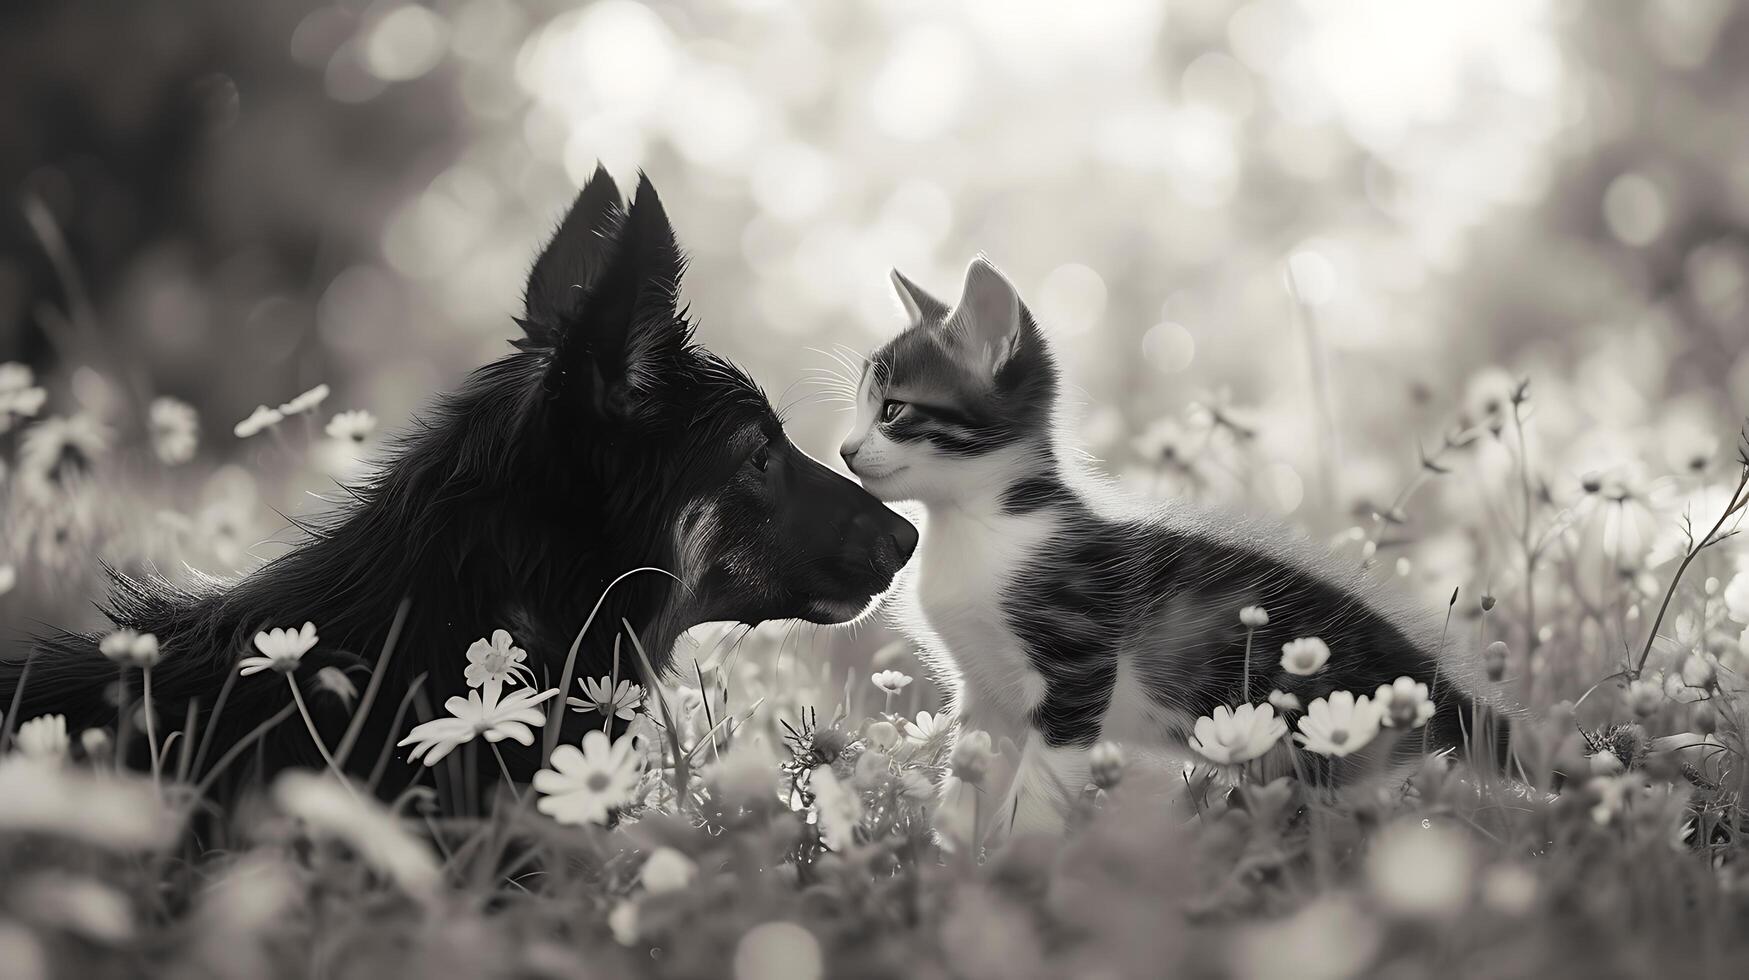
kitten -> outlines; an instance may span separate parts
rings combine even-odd
[[[1426,741],[1440,747],[1460,744],[1475,704],[1432,653],[1438,637],[1397,612],[1357,568],[1344,575],[1276,527],[1172,504],[1126,513],[1069,472],[1058,434],[1059,372],[1046,338],[1010,283],[982,257],[969,266],[960,302],[951,309],[894,271],[893,280],[911,324],[869,360],[858,385],[856,424],[840,453],[868,489],[884,501],[917,500],[927,512],[907,628],[952,681],[961,730],[982,729],[1021,747],[1000,813],[1014,831],[1055,831],[1089,779],[1089,748],[1101,740],[1118,741],[1133,754],[1185,761],[1193,722],[1219,706],[1262,702],[1277,688],[1307,704],[1338,689],[1366,695],[1404,675],[1430,684],[1437,707]],[[1383,740],[1340,761],[1301,755],[1299,767],[1332,784],[1381,768]],[[1320,637],[1333,653],[1325,669],[1312,676],[1291,675],[1281,668],[1282,645],[1299,637]],[[1251,605],[1266,607],[1269,621],[1252,635],[1248,691],[1240,691],[1248,636],[1238,612]],[[1282,772],[1293,750],[1278,745],[1273,762]],[[1400,739],[1398,752],[1421,748],[1422,737]]]

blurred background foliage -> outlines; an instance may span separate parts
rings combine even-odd
[[[141,442],[151,398],[168,394],[197,408],[203,432],[195,465],[112,470],[168,527],[205,547],[175,555],[212,572],[247,567],[289,515],[325,506],[308,495],[333,489],[283,438],[234,438],[233,423],[322,382],[334,387],[326,409],[369,408],[392,430],[475,365],[503,353],[531,258],[597,160],[628,185],[640,167],[654,178],[694,259],[685,289],[707,344],[741,361],[787,406],[797,442],[828,461],[847,421],[797,383],[838,345],[866,351],[901,325],[885,274],[892,265],[949,298],[968,259],[982,250],[1011,275],[1060,348],[1074,387],[1080,442],[1131,485],[1272,511],[1322,535],[1384,510],[1445,432],[1485,418],[1518,379],[1532,379],[1537,492],[1558,503],[1602,473],[1629,495],[1657,492],[1648,474],[1712,468],[1749,400],[1745,291],[1749,276],[1748,10],[1724,0],[1599,3],[1492,0],[1461,5],[1323,0],[858,1],[848,3],[447,0],[100,2],[17,0],[0,11],[0,357],[29,365],[49,395],[42,415],[98,417],[118,447]],[[1427,532],[1411,575],[1443,595],[1455,582],[1506,591],[1511,564],[1471,531]],[[18,588],[62,597],[31,612],[89,618],[85,572]],[[1429,508],[1487,507],[1476,481],[1446,481]],[[1656,533],[1618,516],[1609,553],[1653,549]],[[92,551],[124,563],[151,546],[92,537]]]

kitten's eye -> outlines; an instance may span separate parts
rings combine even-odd
[[[749,462],[760,472],[766,472],[770,462],[770,446],[768,442],[761,445],[749,458]]]
[[[908,406],[905,402],[894,400],[885,400],[882,405],[880,411],[880,421],[884,424],[893,422],[901,415]]]

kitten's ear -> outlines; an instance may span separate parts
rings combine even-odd
[[[948,306],[929,294],[894,268],[890,273],[891,280],[908,319],[909,325],[914,326],[927,321],[940,321],[946,318],[948,311]]]
[[[1010,282],[987,260],[981,256],[973,260],[967,271],[961,299],[947,321],[948,328],[960,336],[970,352],[993,377],[1015,353],[1021,332],[1021,306],[1019,296]]]
[[[575,311],[566,315],[558,330],[553,359],[548,371],[547,390],[592,408],[603,416],[629,421],[648,415],[658,402],[667,370],[684,356],[690,332],[676,304],[685,264],[664,209],[649,179],[642,175],[633,202],[623,220],[611,253]]]
[[[525,288],[524,315],[520,322],[528,336],[528,346],[551,346],[563,321],[580,307],[584,294],[604,264],[624,216],[618,187],[605,169],[599,166],[584,187],[534,265]]]

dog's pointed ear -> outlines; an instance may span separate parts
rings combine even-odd
[[[684,355],[690,331],[678,306],[678,294],[685,263],[660,200],[647,176],[640,175],[640,182],[605,263],[586,290],[575,313],[566,316],[559,330],[547,381],[548,391],[586,403],[604,416],[630,421],[644,415],[658,397],[668,368]]]
[[[947,305],[935,298],[894,268],[890,273],[891,280],[908,320],[909,324],[914,326],[927,321],[943,321],[948,313]]]
[[[607,259],[624,215],[618,188],[606,170],[599,166],[579,194],[531,271],[524,295],[524,315],[520,321],[532,345],[549,346],[554,345],[559,328],[579,311],[585,294]]]
[[[1018,294],[1010,282],[981,255],[968,266],[961,299],[947,320],[946,327],[960,337],[967,351],[992,378],[996,375],[1017,350],[1021,334],[1021,304]]]

